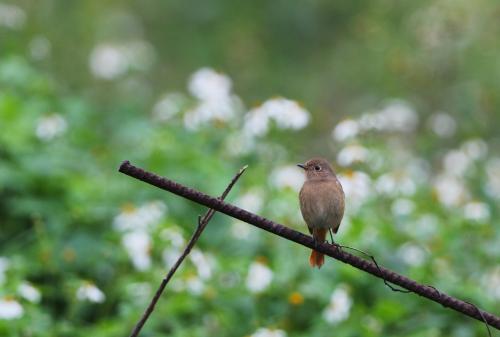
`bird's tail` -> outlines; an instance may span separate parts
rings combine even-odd
[[[324,263],[324,254],[321,253],[314,250],[312,250],[309,260],[311,267],[316,267],[321,268],[321,267]],[[325,242],[327,230],[326,228],[317,228],[313,229],[313,236],[317,243],[321,243]]]

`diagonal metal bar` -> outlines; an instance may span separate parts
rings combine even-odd
[[[377,266],[372,262],[354,255],[342,250],[339,246],[326,243],[316,245],[313,238],[304,234],[247,211],[195,190],[132,165],[128,160],[121,164],[119,171],[125,174],[210,208],[297,243],[316,250],[322,253],[375,276],[386,280],[390,282],[465,315],[486,323],[500,330],[500,317],[488,312],[479,309],[474,305],[448,295],[431,286],[424,285],[381,266]]]
[[[184,250],[175,263],[171,268],[160,284],[155,294],[140,319],[136,324],[129,337],[137,337],[144,325],[153,311],[166,286],[184,260],[190,252],[216,211],[213,209],[209,209],[202,218],[200,215],[198,219],[198,224],[196,229]],[[232,179],[231,181],[224,191],[219,199],[223,201],[232,188],[247,168],[248,167],[244,165]]]

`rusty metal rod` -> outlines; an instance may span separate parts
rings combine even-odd
[[[383,267],[378,267],[372,262],[344,251],[340,247],[326,243],[316,244],[313,238],[304,234],[247,211],[198,191],[187,187],[168,179],[146,171],[133,165],[128,161],[124,161],[118,170],[125,174],[210,208],[287,239],[322,253],[392,283],[458,312],[486,323],[500,330],[500,317],[488,312],[479,309],[474,305],[458,299],[439,291],[434,287],[417,283],[417,282]]]

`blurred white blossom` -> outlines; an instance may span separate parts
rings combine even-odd
[[[243,239],[248,239],[251,232],[250,226],[247,224],[240,221],[235,221],[231,226],[231,233],[236,239],[245,240]]]
[[[32,58],[36,60],[41,60],[46,58],[50,55],[51,49],[51,44],[49,40],[45,37],[43,36],[35,36],[29,43],[29,51]]]
[[[490,218],[490,208],[487,203],[480,202],[474,201],[476,202],[471,202],[467,203],[464,207],[464,217],[469,220],[481,222],[485,222],[489,220]]]
[[[2,285],[5,281],[6,278],[5,273],[9,267],[10,263],[8,258],[0,256],[0,285]]]
[[[37,137],[42,140],[47,141],[51,140],[56,137],[62,134],[66,131],[67,127],[67,123],[65,119],[59,114],[54,113],[50,115],[45,116],[39,119],[37,123],[35,132]]]
[[[185,244],[185,240],[180,230],[176,228],[170,227],[164,229],[160,232],[160,236],[163,240],[167,241],[170,245],[176,248],[183,248]]]
[[[89,64],[92,74],[96,77],[108,80],[112,80],[117,78],[124,74],[129,70],[147,70],[152,64],[155,57],[153,46],[148,42],[140,40],[136,40],[121,44],[115,43],[102,43],[95,46],[90,55]]]
[[[210,256],[202,252],[201,250],[194,248],[191,252],[189,256],[190,259],[195,266],[197,270],[198,277],[202,280],[207,280],[211,278],[213,273],[214,263],[214,259]]]
[[[407,242],[400,247],[397,252],[398,256],[407,264],[411,266],[418,266],[422,265],[425,261],[426,257],[426,253],[423,249],[416,245],[412,243]]]
[[[171,268],[175,263],[179,257],[182,253],[182,251],[180,248],[172,247],[168,247],[163,250],[162,257],[166,267]]]
[[[252,189],[237,198],[234,204],[241,208],[253,213],[258,213],[261,209],[264,203],[263,196],[263,192],[258,189]]]
[[[463,153],[471,160],[477,160],[485,158],[488,152],[488,145],[484,140],[480,139],[469,139],[462,144],[460,148]]]
[[[252,337],[286,337],[287,335],[285,331],[280,329],[259,328],[258,328],[254,333],[249,336]]]
[[[273,119],[278,129],[291,129],[296,130],[304,128],[308,124],[310,117],[309,112],[302,107],[297,102],[281,97],[266,100],[262,105],[261,105],[249,111],[245,117],[245,121],[243,127],[243,132],[252,136],[263,136],[269,131],[269,122]]]
[[[190,130],[196,130],[201,126],[212,121],[226,122],[230,121],[236,117],[238,111],[242,109],[242,104],[239,98],[231,92],[232,83],[229,77],[223,74],[217,72],[209,68],[201,68],[192,75],[188,84],[188,88],[191,94],[198,99],[198,104],[192,109],[186,112],[184,116],[184,123],[186,128]]]
[[[330,298],[330,302],[326,308],[323,312],[323,318],[329,323],[334,325],[339,323],[339,322],[343,321],[349,317],[350,311],[352,304],[352,300],[350,296],[347,291],[346,287],[341,285],[335,289]]]
[[[155,200],[146,203],[137,208],[131,205],[126,205],[122,211],[113,219],[113,226],[116,230],[125,231],[143,229],[147,229],[157,224],[165,215],[167,211],[167,206],[163,201]]]
[[[396,132],[410,132],[414,131],[418,123],[418,116],[414,109],[405,101],[398,99],[389,101],[382,109],[375,112],[368,112],[363,114],[359,119],[359,126],[361,130],[366,131],[370,130]]]
[[[355,163],[360,162],[365,162],[369,155],[369,150],[363,146],[355,144],[351,144],[341,149],[337,156],[337,163],[341,166],[349,166]]]
[[[0,27],[2,26],[11,29],[18,30],[24,27],[26,19],[26,14],[24,10],[18,6],[11,4],[0,3]]]
[[[129,256],[134,266],[138,270],[143,271],[148,269],[151,265],[150,251],[151,247],[151,240],[149,234],[143,230],[137,230],[125,233],[122,238],[122,244]]]
[[[359,126],[357,121],[350,119],[346,119],[337,124],[333,131],[332,132],[332,136],[336,141],[340,141],[340,142],[348,140],[357,136],[359,132]]]
[[[186,98],[182,94],[178,93],[168,93],[161,97],[154,105],[152,111],[153,118],[158,121],[164,122],[170,120],[175,116],[181,113],[182,110],[186,103]]]
[[[246,285],[249,290],[254,293],[258,293],[263,291],[270,285],[273,278],[273,273],[271,269],[264,264],[260,262],[254,262],[249,266],[248,274],[246,280]]]
[[[443,161],[444,166],[444,170],[449,174],[457,176],[463,176],[470,164],[470,159],[466,154],[461,151],[457,150],[452,150],[445,155]]]
[[[192,95],[200,100],[204,101],[219,100],[227,98],[231,93],[232,81],[227,75],[217,72],[210,68],[201,68],[191,75],[188,85],[189,90]]]
[[[361,171],[353,171],[343,174],[339,174],[338,178],[343,188],[346,198],[346,202],[347,210],[355,211],[371,194],[371,180],[369,176],[365,173]]]
[[[194,295],[198,295],[202,294],[205,287],[204,283],[202,281],[199,277],[195,276],[191,276],[187,278],[186,283],[186,289],[190,294]]]
[[[486,164],[487,181],[484,186],[485,191],[493,198],[500,199],[500,157],[494,157],[489,160]]]
[[[284,166],[277,168],[271,172],[270,177],[270,184],[275,187],[279,189],[290,188],[298,192],[301,188],[305,179],[304,174],[302,170],[295,166]]]
[[[433,115],[429,118],[429,124],[433,132],[438,136],[444,138],[448,138],[454,135],[457,126],[454,118],[450,115],[446,113],[441,112]]]
[[[464,202],[468,194],[466,189],[461,179],[449,175],[441,174],[436,177],[433,184],[438,199],[443,205],[448,206],[457,206]]]
[[[20,303],[14,299],[8,298],[0,298],[0,320],[8,320],[17,319],[22,317],[24,313],[24,310]]]
[[[497,266],[483,276],[482,281],[483,286],[486,290],[488,295],[497,300],[500,300],[500,267]]]
[[[407,170],[399,170],[386,173],[377,178],[375,184],[375,188],[378,193],[392,196],[401,195],[409,196],[413,195],[416,191],[416,185],[412,178]]]
[[[393,214],[397,216],[404,216],[409,214],[413,212],[415,208],[415,205],[413,201],[409,199],[401,198],[397,198],[392,204],[392,205],[391,209]]]
[[[432,214],[423,214],[417,219],[416,223],[412,228],[411,233],[422,239],[429,239],[435,235],[438,229],[438,219],[436,215]]]
[[[87,301],[95,303],[101,303],[105,301],[105,294],[96,286],[93,283],[89,282],[84,282],[77,290],[76,295],[77,299],[81,301]]]
[[[29,301],[34,303],[38,303],[40,301],[41,297],[40,291],[28,282],[22,282],[18,287],[18,292],[20,296]]]

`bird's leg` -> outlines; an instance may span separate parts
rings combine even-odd
[[[331,228],[329,228],[329,231],[331,239],[331,243],[332,245],[336,245],[336,244],[333,238],[333,232]]]

